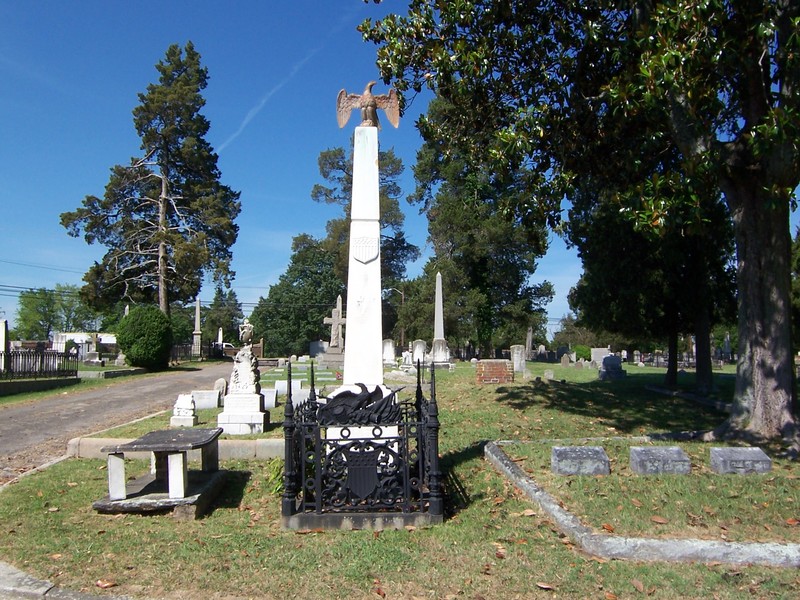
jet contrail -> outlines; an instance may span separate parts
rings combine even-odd
[[[237,130],[222,143],[217,150],[219,154],[238,137],[255,117],[264,107],[274,94],[281,90],[298,72],[321,48],[317,48],[311,50],[302,60],[294,64],[289,74],[263,96],[257,105],[250,109]]]

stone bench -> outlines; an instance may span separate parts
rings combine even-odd
[[[186,497],[188,484],[188,451],[197,449],[201,451],[202,471],[208,473],[218,471],[219,466],[218,451],[218,439],[223,430],[220,428],[206,429],[164,430],[151,432],[128,443],[103,447],[100,451],[107,453],[109,496],[110,501],[127,499],[127,493],[124,456],[126,452],[151,452],[153,457],[153,469],[156,481],[167,482],[169,499],[182,499]]]

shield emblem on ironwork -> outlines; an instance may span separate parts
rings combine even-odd
[[[379,255],[379,248],[378,239],[371,237],[363,237],[359,238],[355,238],[352,243],[352,249],[354,258],[358,261],[365,264],[377,259]]]
[[[349,490],[361,499],[368,497],[375,490],[378,485],[377,469],[379,450],[357,452],[351,451],[346,451],[347,469],[347,481],[346,485]]]

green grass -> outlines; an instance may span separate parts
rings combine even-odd
[[[223,463],[231,472],[229,482],[210,515],[195,522],[177,522],[168,517],[112,516],[95,514],[90,503],[108,492],[103,461],[70,460],[23,479],[0,494],[0,555],[18,567],[71,589],[96,591],[95,582],[101,578],[118,584],[107,593],[153,597],[260,598],[635,598],[649,593],[651,598],[794,598],[800,596],[800,580],[796,570],[718,565],[695,565],[596,560],[579,554],[541,513],[483,459],[482,447],[486,440],[631,436],[653,431],[705,428],[718,424],[725,416],[692,403],[643,391],[643,383],[659,382],[659,372],[631,372],[625,382],[596,382],[596,372],[582,382],[545,384],[531,381],[499,386],[476,386],[473,369],[466,364],[453,373],[436,373],[440,407],[442,463],[450,475],[446,523],[435,527],[383,532],[296,532],[279,530],[280,500],[269,492],[269,464],[254,461]],[[568,506],[576,506],[577,486],[586,486],[586,495],[595,496],[602,519],[593,526],[629,527],[622,520],[611,522],[620,511],[649,516],[654,505],[661,509],[664,493],[675,505],[685,490],[671,491],[674,481],[623,476],[625,444],[607,446],[615,462],[614,477],[562,480]],[[792,505],[794,465],[779,464],[773,476],[787,478],[785,482],[709,476],[699,472],[707,506],[717,514],[699,513],[710,530],[734,518],[722,512],[738,485],[754,485],[766,495],[751,498],[751,503]],[[512,450],[538,476],[549,447],[545,444],[528,444]],[[143,461],[128,468],[131,474],[148,469]],[[706,447],[689,451],[699,464]],[[771,525],[755,510],[753,520]],[[677,515],[696,511],[686,504]],[[623,501],[635,497],[642,507]],[[741,499],[753,491],[742,487]],[[641,481],[644,489],[632,488]]]
[[[728,541],[793,542],[800,541],[800,464],[774,457],[771,473],[742,476],[721,476],[710,471],[709,445],[698,443],[668,444],[680,446],[689,456],[692,466],[692,475],[639,476],[629,468],[629,446],[668,445],[663,442],[654,444],[614,439],[590,443],[602,446],[608,455],[612,467],[610,475],[601,477],[567,477],[553,474],[550,463],[551,444],[517,444],[505,446],[505,450],[544,489],[564,503],[565,507],[599,532],[612,532],[619,535],[645,537],[673,537],[724,540]]]

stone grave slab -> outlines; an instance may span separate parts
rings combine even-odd
[[[214,389],[210,390],[193,390],[191,394],[195,404],[196,409],[202,409],[217,408],[222,405],[221,397],[219,389]]]
[[[765,473],[771,471],[771,460],[762,449],[755,447],[734,448],[730,447],[711,447],[710,452],[710,466],[713,471],[720,474],[736,474]]]
[[[630,447],[630,466],[633,472],[642,475],[658,475],[665,474],[686,475],[690,473],[691,465],[688,455],[679,447]]]
[[[608,457],[603,448],[598,446],[553,446],[551,452],[551,469],[554,473],[564,475],[606,475],[610,473],[610,465]]]

